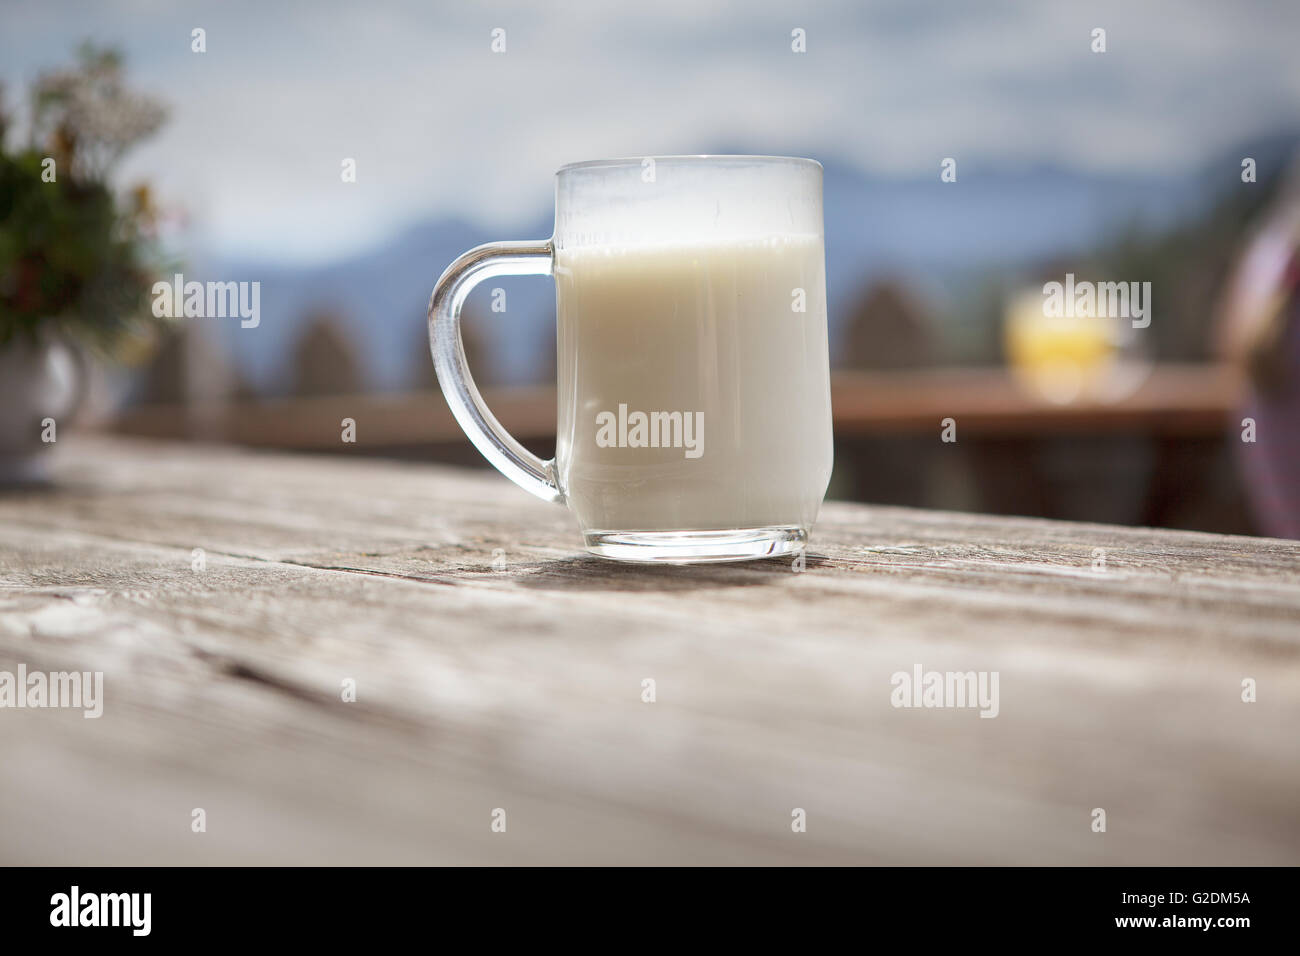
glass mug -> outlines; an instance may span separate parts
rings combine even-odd
[[[567,165],[557,172],[555,231],[550,240],[487,243],[462,254],[439,278],[428,305],[431,347],[440,385],[459,424],[487,460],[519,486],[545,500],[566,504],[576,516],[589,551],[612,559],[680,563],[743,560],[802,551],[828,486],[833,457],[826,307],[821,165],[810,159],[739,156],[683,156],[604,160]],[[487,408],[467,368],[460,332],[461,307],[473,286],[494,275],[550,275],[555,278],[557,311],[557,438],[555,459],[543,462],[507,433]]]

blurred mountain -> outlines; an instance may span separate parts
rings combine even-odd
[[[1009,275],[1049,259],[1067,261],[1087,254],[1112,235],[1163,231],[1201,215],[1215,196],[1239,181],[1240,156],[1258,159],[1261,179],[1284,160],[1297,138],[1283,134],[1246,146],[1197,172],[1162,175],[1091,174],[1044,166],[992,170],[958,164],[956,183],[940,182],[938,158],[932,176],[905,180],[871,177],[844,163],[825,159],[825,213],[829,305],[833,350],[846,338],[848,317],[872,285],[881,280],[901,282],[929,303],[935,315],[959,314],[973,279],[994,270]],[[313,268],[269,268],[258,263],[213,263],[212,278],[261,280],[262,321],[254,330],[225,322],[219,330],[237,366],[264,394],[286,394],[291,388],[290,360],[301,326],[309,316],[328,310],[357,350],[357,364],[368,388],[409,388],[421,380],[411,344],[420,340],[429,293],[437,277],[458,254],[477,244],[493,240],[542,238],[552,233],[552,213],[542,208],[520,218],[516,228],[488,230],[458,219],[435,219],[412,228],[366,254]],[[492,379],[506,384],[540,380],[554,362],[554,291],[549,279],[492,279],[473,293],[467,306],[492,357]],[[494,314],[488,306],[492,287],[506,290],[508,309]]]
[[[270,268],[256,263],[214,263],[211,275],[261,281],[261,323],[255,328],[242,329],[236,322],[221,326],[224,343],[265,395],[286,395],[292,390],[291,355],[301,327],[312,315],[329,312],[357,351],[357,365],[368,388],[395,389],[414,385],[412,347],[425,323],[429,295],[438,276],[463,251],[482,242],[503,238],[458,219],[435,220],[413,227],[370,253],[317,267]],[[524,280],[495,280],[475,292],[467,309],[479,314],[489,310],[476,307],[481,298],[485,302],[491,286],[510,284],[510,309],[507,314],[517,329],[503,352],[519,354],[519,336],[537,336],[547,322],[554,322],[553,286],[540,277],[523,285]],[[552,232],[550,216],[525,223],[512,238],[544,238]],[[506,367],[505,379],[527,378],[528,351],[523,351],[512,366],[502,355],[494,364]]]

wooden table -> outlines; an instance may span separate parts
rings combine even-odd
[[[567,512],[531,499],[500,478],[430,466],[65,436],[60,442],[57,487],[0,496],[0,671],[103,671],[106,704],[99,720],[70,709],[0,709],[0,863],[926,863],[1297,864],[1300,856],[1300,543],[828,503],[802,574],[785,561],[689,568],[626,567],[584,556]],[[891,706],[893,674],[923,670],[998,673],[1000,712]],[[1244,678],[1257,681],[1258,703],[1241,701]],[[1093,832],[1094,807],[1106,810],[1106,833]],[[794,809],[806,811],[807,832],[792,832]],[[205,810],[206,832],[192,831],[193,809]],[[643,702],[643,680],[655,680],[655,702]],[[492,832],[496,809],[505,810],[506,832]],[[344,681],[356,681],[356,702],[343,701]]]

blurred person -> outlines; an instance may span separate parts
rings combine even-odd
[[[1253,237],[1249,239],[1229,281],[1219,319],[1219,353],[1244,374],[1246,388],[1241,413],[1238,458],[1251,508],[1263,534],[1284,538],[1300,538],[1300,159],[1296,161]]]

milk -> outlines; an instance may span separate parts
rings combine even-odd
[[[822,237],[795,236],[644,244],[607,243],[557,248],[553,267],[557,286],[558,356],[558,428],[556,466],[559,482],[584,529],[628,531],[717,530],[812,526],[833,466]]]

